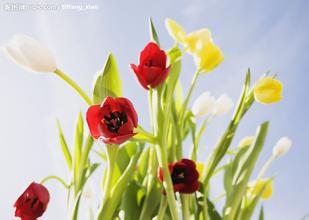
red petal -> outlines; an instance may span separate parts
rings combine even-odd
[[[161,72],[160,76],[156,78],[156,80],[151,83],[150,86],[153,88],[155,88],[163,83],[166,79],[167,78],[170,71],[170,65],[169,67],[165,69],[165,70]]]
[[[135,128],[138,124],[138,116],[136,111],[132,103],[129,99],[122,97],[121,97],[117,99],[117,100],[119,104],[122,109],[132,122]]]
[[[132,68],[138,80],[143,87],[147,90],[149,90],[147,82],[144,80],[141,74],[141,73],[136,65],[132,64],[131,63],[131,68]]]
[[[101,109],[100,105],[93,105],[89,107],[86,114],[86,119],[91,135],[96,139],[97,139],[102,135],[100,127],[101,125],[100,120],[101,122],[101,118],[99,118],[100,109]]]
[[[105,137],[102,136],[101,138],[104,143],[109,144],[115,144],[119,145],[123,143],[129,139],[137,133],[131,133],[133,134],[122,135],[111,138]]]

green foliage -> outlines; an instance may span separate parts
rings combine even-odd
[[[153,23],[152,18],[149,18],[149,27],[150,37],[153,42],[155,42],[160,48],[160,44],[159,39],[157,33],[157,32]]]
[[[118,69],[116,62],[116,60],[113,54],[109,54],[108,58],[103,69],[103,71],[99,72],[99,73],[96,78],[93,91],[93,103],[96,104],[100,104],[107,96],[116,97],[122,96],[122,82],[119,74]]]

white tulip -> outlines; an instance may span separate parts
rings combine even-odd
[[[212,96],[211,96],[209,92],[205,92],[201,94],[195,101],[192,108],[192,111],[195,116],[203,116],[208,114],[212,112],[215,104],[215,98]]]
[[[14,35],[9,41],[2,49],[7,56],[16,63],[26,69],[35,72],[54,72],[56,69],[56,64],[55,59],[51,51],[39,42],[35,40],[28,36],[22,35]]]
[[[277,157],[280,156],[281,156],[288,152],[292,144],[292,142],[289,138],[285,137],[283,137],[279,139],[273,149],[273,156]]]
[[[233,106],[233,102],[226,94],[222,94],[216,101],[213,111],[213,114],[216,116],[220,116],[225,114],[229,112]]]

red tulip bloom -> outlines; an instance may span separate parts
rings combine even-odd
[[[42,215],[45,211],[47,207],[50,197],[48,190],[42,185],[34,182],[32,182],[24,192],[17,200],[14,205],[16,209],[15,214],[16,217],[20,217],[21,219],[22,220],[35,220]]]
[[[86,118],[90,131],[91,135],[96,139],[101,139],[104,143],[109,144],[121,144],[126,141],[130,138],[135,135],[134,130],[138,124],[138,119],[137,114],[132,103],[128,99],[120,97],[121,98],[114,98],[107,96],[101,105],[93,105],[89,107],[87,111]]]
[[[195,162],[191,160],[187,159],[183,159],[181,160],[171,164],[169,164],[169,171],[172,179],[174,191],[175,192],[185,193],[189,194],[194,192],[198,190],[199,186],[198,177],[199,179],[199,174],[196,168]],[[161,167],[159,170],[159,178],[162,182],[163,180],[163,171]]]
[[[132,69],[136,75],[138,80],[143,87],[148,90],[150,88],[155,88],[157,87],[165,81],[168,75],[170,70],[170,66],[166,68],[166,62],[167,58],[165,52],[158,47],[155,43],[151,42],[147,44],[147,45],[140,54],[139,63],[138,67],[134,64],[130,64]]]

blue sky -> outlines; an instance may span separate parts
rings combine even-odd
[[[149,40],[148,29],[148,17],[153,17],[163,48],[168,49],[174,43],[165,30],[164,21],[166,17],[174,18],[189,32],[206,26],[212,31],[214,40],[221,48],[225,56],[225,61],[212,74],[200,76],[194,97],[207,90],[216,96],[227,92],[236,103],[246,68],[251,67],[254,80],[267,71],[278,74],[278,78],[284,83],[283,102],[269,106],[255,104],[241,124],[234,143],[236,143],[244,136],[254,134],[256,127],[265,120],[271,120],[269,135],[259,163],[260,168],[270,155],[274,144],[282,136],[289,136],[293,141],[293,147],[287,155],[274,162],[267,175],[276,175],[274,194],[271,200],[265,202],[266,219],[277,220],[292,220],[299,219],[309,212],[309,177],[307,169],[309,165],[309,149],[307,140],[309,130],[307,114],[309,110],[308,95],[308,79],[309,65],[307,52],[309,48],[309,3],[304,0],[260,1],[230,0],[156,1],[151,2],[141,1],[96,1],[78,0],[78,4],[97,4],[100,9],[91,11],[66,10],[46,11],[9,12],[0,8],[0,24],[2,28],[0,39],[1,46],[14,34],[20,33],[29,35],[43,42],[54,52],[59,67],[73,78],[90,94],[93,77],[98,70],[102,68],[110,50],[115,54],[124,84],[125,95],[135,103],[142,125],[148,127],[148,113],[145,109],[147,95],[139,85],[127,66],[131,63],[135,63],[139,52]],[[62,157],[56,136],[55,119],[59,118],[63,125],[66,136],[71,139],[73,127],[78,110],[84,111],[86,107],[82,100],[66,85],[51,74],[29,74],[1,55],[0,94],[1,99],[0,118],[0,142],[2,157],[0,161],[1,177],[0,198],[0,219],[12,219],[13,211],[12,204],[17,196],[30,181],[38,181],[46,175],[55,174],[65,177],[69,174],[63,169],[65,163]],[[47,184],[53,196],[50,206],[43,219],[65,219],[65,193],[57,183],[51,182]],[[231,114],[213,121],[206,132],[202,149],[211,149],[223,131]],[[192,58],[186,55],[181,78],[184,89],[188,88],[194,69]],[[207,150],[202,150],[200,160],[207,158]],[[214,188],[214,194],[220,193],[220,188]],[[49,3],[58,4],[57,0]]]

